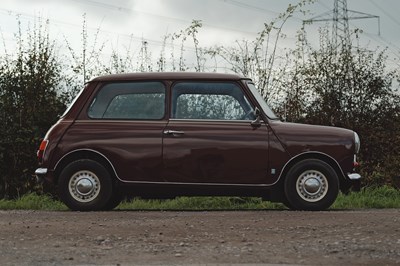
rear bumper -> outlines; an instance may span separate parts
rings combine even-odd
[[[39,168],[35,170],[35,173],[37,182],[41,183],[45,180],[44,179],[48,172],[48,169],[46,168]]]

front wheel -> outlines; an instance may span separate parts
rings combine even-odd
[[[73,162],[66,166],[60,174],[58,186],[59,195],[61,199],[70,209],[80,211],[93,211],[102,210],[110,200],[113,192],[112,189],[112,182],[110,174],[104,166],[95,161],[87,159],[81,159]]]
[[[308,210],[315,211],[324,210],[330,207],[336,199],[339,192],[339,183],[337,174],[330,165],[322,161],[314,159],[307,159],[297,163],[289,170],[284,183],[284,189],[288,207],[297,210]]]

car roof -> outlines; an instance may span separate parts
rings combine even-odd
[[[146,80],[240,80],[245,79],[250,80],[250,79],[236,74],[216,73],[192,72],[142,72],[138,73],[132,73],[114,74],[97,77],[88,82],[121,81]]]

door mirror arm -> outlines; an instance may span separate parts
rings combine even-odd
[[[261,114],[260,110],[256,107],[254,111],[254,114],[256,118],[254,119],[256,120],[251,121],[251,125],[253,128],[257,128],[261,126]]]

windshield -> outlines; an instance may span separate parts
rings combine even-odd
[[[279,119],[270,108],[257,89],[253,83],[249,82],[247,84],[253,94],[260,105],[265,114],[271,119]]]

